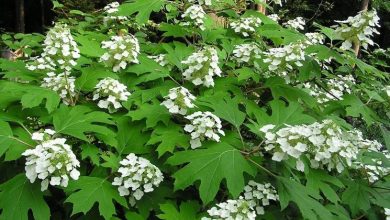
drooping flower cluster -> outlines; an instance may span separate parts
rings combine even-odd
[[[315,84],[309,83],[309,82],[304,84],[304,88],[309,89],[310,96],[311,95],[317,99],[318,103],[324,103],[333,100],[342,100],[343,95],[352,93],[351,92],[351,87],[355,84],[355,80],[352,75],[348,75],[344,76],[340,76],[336,78],[326,79],[324,81],[326,89],[326,90],[323,89]]]
[[[224,202],[218,204],[207,211],[211,218],[207,217],[202,218],[202,220],[218,220],[222,219],[237,220],[254,220],[259,215],[264,215],[264,207],[269,205],[271,200],[276,201],[280,199],[275,189],[272,185],[268,183],[264,184],[260,184],[255,182],[251,180],[248,184],[244,189],[243,195],[236,200],[228,200]]]
[[[103,19],[105,25],[106,25],[112,22],[118,22],[120,23],[124,21],[126,21],[129,19],[125,16],[119,16],[115,14],[119,11],[119,6],[121,5],[117,2],[112,2],[105,6],[104,9],[103,9],[106,15]]]
[[[154,191],[154,187],[158,187],[163,180],[163,175],[159,168],[154,165],[148,160],[144,158],[136,156],[135,154],[131,153],[124,159],[120,161],[121,167],[117,170],[120,176],[114,178],[112,185],[118,186],[118,189],[120,196],[125,196],[130,195],[130,202],[133,206],[135,204],[135,200],[140,200],[143,196],[146,193]]]
[[[185,125],[184,130],[189,133],[191,133],[191,142],[190,140],[191,148],[194,149],[199,147],[203,144],[201,142],[206,139],[210,139],[219,142],[220,140],[220,135],[225,135],[224,130],[223,132],[220,118],[210,112],[201,112],[199,111],[192,114],[184,117],[192,122],[189,124]]]
[[[261,23],[262,23],[261,19],[257,17],[252,16],[250,17],[246,17],[239,19],[241,20],[234,21],[230,23],[230,27],[237,33],[241,34],[245,37],[247,37],[251,34],[255,33],[256,32],[256,28],[260,27]]]
[[[50,29],[46,36],[43,45],[44,46],[43,53],[38,57],[33,58],[33,62],[26,65],[29,70],[38,70],[53,71],[59,68],[60,69],[67,72],[71,71],[72,68],[77,65],[77,60],[80,56],[80,52],[78,48],[77,44],[74,40],[69,29],[66,24],[57,23],[54,27]]]
[[[97,85],[95,86],[96,90],[94,91],[93,100],[96,100],[100,99],[98,103],[98,107],[107,109],[111,112],[113,112],[117,109],[122,108],[121,101],[127,101],[128,97],[132,94],[131,93],[127,91],[127,87],[119,82],[119,81],[108,77],[99,81]]]
[[[295,42],[297,43],[292,43],[282,47],[278,48],[272,48],[267,52],[263,52],[265,58],[263,62],[268,64],[268,69],[272,75],[277,75],[285,78],[286,81],[289,82],[295,77],[290,74],[294,67],[299,67],[303,66],[302,61],[306,60],[305,59],[305,55],[304,50],[306,48],[305,44],[299,42]]]
[[[26,157],[25,169],[27,178],[28,178],[32,184],[37,178],[41,180],[41,190],[43,191],[47,189],[49,184],[53,186],[61,186],[65,187],[68,185],[69,177],[75,180],[79,179],[80,172],[76,169],[81,165],[72,151],[70,145],[66,144],[66,139],[62,138],[54,138],[52,137],[56,132],[50,129],[46,129],[42,132],[36,132],[32,134],[32,139],[41,142],[35,148],[26,150],[22,155]]]
[[[264,213],[264,207],[269,205],[270,204],[270,200],[277,201],[279,200],[279,197],[275,189],[270,183],[262,184],[256,182],[251,180],[249,182],[247,186],[245,186],[243,195],[244,199],[250,202],[251,206],[255,208],[257,214],[259,215],[263,215]]]
[[[43,81],[41,85],[43,87],[48,88],[58,93],[61,98],[66,105],[70,104],[72,99],[76,96],[75,87],[75,77],[69,76],[65,73],[62,73],[57,75],[53,72],[49,72],[48,74],[47,72],[47,77],[43,78]]]
[[[213,207],[207,211],[211,218],[205,217],[202,218],[202,220],[220,220],[224,219],[231,220],[255,220],[256,216],[256,213],[253,206],[252,206],[250,202],[242,198],[244,197],[239,197],[239,199],[235,200],[228,200],[225,202],[220,203],[215,206],[217,207]]]
[[[121,69],[125,69],[129,63],[138,63],[138,56],[140,52],[139,42],[138,42],[137,38],[130,34],[122,36],[112,36],[110,40],[102,42],[102,48],[109,50],[100,57],[100,61],[105,63],[107,66],[112,67],[114,72],[118,72]]]
[[[375,43],[371,39],[374,33],[379,34],[376,28],[380,27],[379,22],[379,18],[375,9],[374,11],[359,12],[356,16],[352,17],[348,17],[348,19],[343,21],[335,21],[339,24],[335,30],[340,36],[344,41],[340,49],[347,50],[351,48],[353,44],[357,44],[360,43],[363,47],[367,49],[368,45],[372,45]]]
[[[205,47],[205,48],[196,52],[189,56],[186,60],[182,61],[182,63],[188,65],[188,67],[183,73],[184,79],[191,81],[195,85],[200,85],[202,84],[207,87],[214,86],[213,76],[218,75],[216,76],[221,76],[221,70],[218,65],[218,55],[216,49],[211,47]]]
[[[194,4],[186,9],[186,11],[180,16],[186,21],[184,22],[179,23],[184,26],[190,26],[197,27],[202,30],[205,30],[206,28],[204,25],[204,21],[206,14],[202,7],[202,6]]]
[[[290,126],[290,125],[275,132],[271,131],[275,126],[273,125],[266,125],[259,130],[265,133],[265,150],[273,154],[272,160],[277,161],[287,160],[291,158],[296,160],[296,169],[300,171],[304,171],[305,167],[304,161],[309,161],[311,168],[322,168],[330,171],[335,169],[340,173],[347,167],[352,167],[353,160],[356,160],[359,150],[367,149],[372,145],[372,141],[363,139],[361,132],[355,130],[344,132],[340,127],[330,120],[325,120],[320,123],[317,122],[309,125],[302,125]]]
[[[177,114],[186,115],[187,113],[188,108],[193,108],[196,106],[192,103],[195,99],[195,95],[194,97],[186,88],[182,87],[177,87],[169,90],[169,94],[163,98],[166,100],[161,103],[161,104],[165,106],[169,111],[170,113]]]
[[[259,47],[256,43],[246,43],[248,44],[244,44],[236,45],[233,51],[233,59],[238,63],[247,63],[254,59],[260,58],[261,52],[260,48]]]
[[[324,35],[320,33],[312,32],[314,33],[305,33],[305,35],[307,38],[306,42],[308,45],[323,44],[325,39]]]
[[[295,19],[289,20],[286,22],[282,24],[285,26],[285,27],[297,30],[304,30],[305,28],[306,23],[303,17],[296,17]]]

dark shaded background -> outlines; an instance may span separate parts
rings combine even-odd
[[[9,32],[23,32],[27,33],[36,32],[44,32],[47,26],[51,25],[56,16],[51,10],[52,6],[51,0],[0,0],[0,33]],[[358,0],[288,0],[282,7],[276,9],[279,14],[283,15],[287,18],[293,18],[299,16],[305,17],[310,22],[315,21],[325,26],[335,25],[334,20],[344,20],[349,16],[355,15],[361,9],[361,2]],[[382,48],[386,48],[390,47],[390,0],[375,1],[375,5],[381,18],[381,35],[376,37],[375,42],[379,44]],[[65,5],[65,9],[76,9],[86,12],[95,10],[103,7],[108,3],[114,0],[58,0]],[[24,30],[21,28],[19,20],[20,13],[24,13]],[[308,29],[315,29],[309,22]],[[20,5],[25,5],[21,9]]]

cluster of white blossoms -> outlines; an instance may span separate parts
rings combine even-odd
[[[253,206],[251,205],[250,201],[245,200],[243,197],[239,197],[239,199],[235,200],[228,200],[225,202],[220,203],[213,207],[207,211],[210,217],[212,218],[206,217],[204,217],[200,220],[219,220],[223,219],[232,220],[255,220],[256,216],[257,216]]]
[[[163,67],[168,65],[169,63],[169,62],[166,57],[166,54],[157,54],[159,55],[154,55],[146,56],[149,58],[153,60],[161,66]]]
[[[244,17],[230,23],[230,27],[237,33],[241,34],[245,37],[247,37],[251,34],[256,32],[256,28],[260,27],[261,23],[262,23],[261,19],[257,17],[252,16],[250,17]]]
[[[188,65],[188,67],[183,73],[184,79],[191,81],[195,85],[200,85],[202,84],[207,87],[214,86],[213,76],[218,75],[216,76],[221,76],[221,70],[218,65],[219,61],[218,55],[216,49],[212,47],[205,47],[205,48],[196,52],[189,56],[186,60],[182,61],[182,63]]]
[[[203,144],[201,142],[206,139],[210,139],[219,142],[220,140],[220,135],[225,135],[224,131],[222,130],[222,126],[220,118],[210,112],[206,111],[207,112],[201,112],[199,111],[192,114],[184,117],[192,122],[189,124],[185,125],[184,130],[189,133],[191,133],[191,142],[190,140],[191,148],[194,149],[199,147]]]
[[[101,108],[107,109],[111,112],[112,112],[122,107],[121,102],[122,101],[127,101],[129,96],[131,95],[131,93],[127,91],[127,87],[123,84],[122,84],[117,80],[108,77],[99,81],[97,85],[95,86],[96,90],[94,92],[93,96],[93,100],[97,100],[100,99],[97,105]]]
[[[343,21],[335,21],[339,24],[335,30],[340,36],[344,41],[340,49],[346,50],[350,49],[354,43],[360,43],[363,47],[367,49],[368,45],[372,45],[375,43],[371,39],[374,33],[379,34],[376,28],[380,27],[379,22],[380,19],[377,14],[376,10],[372,10],[374,11],[359,12],[356,16],[352,17],[348,17],[348,19]]]
[[[306,23],[304,19],[305,18],[299,17],[294,18],[296,19],[288,20],[287,22],[283,23],[284,26],[290,28],[297,30],[304,30],[305,28]]]
[[[80,164],[72,150],[70,145],[66,144],[66,139],[62,138],[54,138],[52,137],[56,132],[50,129],[46,129],[42,132],[36,132],[32,134],[32,139],[41,142],[35,148],[26,150],[22,155],[26,157],[25,169],[27,178],[28,178],[32,184],[37,178],[41,180],[41,190],[43,191],[47,189],[49,184],[53,186],[61,186],[65,187],[68,185],[69,177],[75,180],[79,179],[80,173],[77,169],[80,165]]]
[[[100,61],[105,63],[107,66],[112,67],[114,72],[118,72],[121,69],[125,69],[129,63],[139,63],[138,58],[139,53],[140,55],[140,50],[139,43],[136,37],[130,34],[120,36],[112,36],[110,40],[102,42],[102,48],[109,50],[100,57]]]
[[[186,11],[180,16],[186,21],[184,22],[179,23],[184,26],[192,26],[197,27],[202,30],[205,30],[206,28],[204,25],[204,21],[206,14],[202,7],[202,6],[195,4],[186,9]]]
[[[384,208],[384,212],[386,217],[386,220],[390,220],[390,208]]]
[[[266,16],[269,16],[267,17],[276,22],[277,22],[281,19],[280,18],[278,14],[271,14]]]
[[[190,93],[190,91],[183,87],[177,87],[169,90],[169,94],[163,98],[166,100],[161,103],[161,105],[163,105],[168,109],[170,113],[177,114],[186,115],[189,108],[194,108],[195,106],[193,103],[194,99],[195,101],[195,96]]]
[[[120,161],[121,165],[117,172],[120,173],[120,177],[115,177],[112,185],[119,186],[118,189],[120,196],[125,196],[130,195],[130,200],[131,205],[135,205],[135,200],[140,200],[143,196],[146,193],[154,191],[154,187],[158,187],[163,180],[163,175],[159,168],[154,165],[148,160],[144,158],[136,156],[135,154],[131,153],[124,159]]]
[[[187,0],[188,3],[199,3],[197,4],[202,5],[211,6],[212,4],[212,0]]]
[[[125,16],[119,16],[115,14],[120,10],[118,9],[120,5],[118,2],[112,2],[105,6],[104,9],[103,9],[106,15],[103,19],[104,23],[106,25],[111,22],[121,22],[126,21],[129,19]]]
[[[219,220],[223,219],[234,220],[255,220],[258,215],[264,215],[264,207],[270,205],[270,200],[277,201],[280,199],[275,189],[272,185],[268,183],[264,184],[260,184],[255,182],[251,180],[248,184],[244,189],[243,195],[236,200],[228,200],[224,202],[218,204],[207,211],[211,218],[207,217],[203,217],[202,220]]]
[[[272,160],[277,161],[286,160],[293,157],[296,161],[296,169],[300,171],[304,171],[305,167],[304,161],[308,160],[311,168],[321,168],[330,171],[335,169],[340,173],[347,167],[352,167],[352,163],[355,161],[360,150],[372,148],[373,141],[363,139],[361,132],[355,130],[344,132],[340,127],[330,120],[325,120],[320,123],[315,123],[308,125],[302,125],[290,126],[290,125],[275,132],[273,131],[274,125],[266,125],[259,130],[265,133],[265,150],[273,154]]]
[[[270,71],[271,75],[275,74],[280,76],[284,78],[287,82],[291,81],[293,77],[290,73],[294,68],[294,66],[299,67],[303,66],[302,61],[306,60],[305,59],[305,55],[304,50],[306,47],[306,45],[300,42],[292,43],[282,47],[278,48],[272,48],[267,52],[263,52],[265,58],[263,62],[268,64],[268,70]]]
[[[305,33],[305,35],[307,38],[306,42],[308,45],[323,44],[325,40],[325,36],[323,34],[314,32],[312,33]]]
[[[373,158],[370,164],[359,161],[355,162],[355,169],[365,170],[365,174],[363,176],[367,177],[369,182],[373,183],[377,181],[381,178],[390,174],[390,168],[388,167],[383,166],[383,161],[377,158]],[[390,160],[390,153],[386,150],[381,152],[385,157],[386,159]],[[377,144],[381,146],[378,142]],[[377,151],[375,152],[379,152],[381,151]]]
[[[325,79],[324,81],[326,89],[326,90],[323,89],[317,85],[309,82],[303,84],[304,87],[309,90],[310,95],[316,98],[319,104],[320,103],[324,103],[333,100],[340,100],[344,99],[342,97],[346,94],[351,94],[351,87],[356,84],[355,80],[352,75],[347,75],[343,76],[338,76],[337,78]]]
[[[77,60],[80,56],[80,52],[78,48],[77,44],[71,34],[70,30],[66,24],[58,23],[52,28],[51,28],[47,34],[43,44],[44,48],[42,54],[38,57],[33,58],[33,62],[26,65],[29,70],[40,70],[53,71],[58,68],[64,71],[71,71],[72,68],[77,65]]]
[[[64,103],[64,104],[69,105],[72,99],[76,96],[75,87],[75,77],[69,76],[65,73],[62,73],[57,75],[53,72],[49,72],[48,74],[47,72],[47,77],[43,78],[43,83],[42,81],[41,87],[48,88],[58,93],[59,95],[62,99]]]
[[[280,200],[276,190],[275,189],[270,183],[262,184],[256,182],[251,180],[244,188],[243,196],[245,200],[249,201],[250,205],[255,208],[257,214],[259,215],[263,215],[264,213],[264,207],[269,205],[270,204],[270,200],[276,201]]]
[[[262,52],[258,45],[255,43],[247,43],[245,44],[236,45],[233,51],[233,59],[238,63],[247,63],[254,59],[259,59]]]

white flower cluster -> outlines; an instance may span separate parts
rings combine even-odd
[[[287,22],[283,23],[284,26],[290,28],[297,30],[304,30],[305,28],[306,23],[304,19],[305,18],[299,17],[294,18],[296,19],[288,20]]]
[[[80,52],[78,48],[77,44],[74,40],[69,29],[66,24],[57,23],[53,28],[51,28],[47,34],[43,44],[44,46],[43,53],[38,57],[33,58],[33,62],[26,65],[29,70],[40,70],[53,71],[59,68],[64,71],[68,72],[77,64],[76,60],[80,57]]]
[[[93,100],[97,100],[100,99],[98,103],[98,107],[107,109],[111,112],[115,111],[117,109],[121,108],[122,106],[120,102],[123,101],[127,101],[129,96],[131,95],[131,93],[127,91],[127,87],[119,82],[119,81],[108,77],[99,81],[97,85],[95,86],[96,90],[94,91]]]
[[[240,18],[240,20],[234,21],[230,23],[230,27],[237,33],[239,33],[243,35],[244,37],[248,37],[251,34],[256,32],[256,28],[260,27],[261,23],[262,23],[261,19],[257,17],[251,16],[252,17],[248,17]]]
[[[262,53],[259,47],[256,43],[246,43],[248,44],[244,44],[236,45],[233,51],[233,59],[236,60],[237,63],[247,63],[254,59],[256,59],[260,58],[260,54]]]
[[[154,165],[148,160],[144,158],[136,156],[135,154],[131,153],[124,159],[120,161],[121,166],[118,170],[120,177],[115,177],[112,185],[119,186],[118,189],[120,196],[125,196],[130,195],[130,203],[135,206],[135,200],[140,200],[143,196],[146,193],[154,191],[154,187],[158,187],[163,180],[163,175],[159,168]]]
[[[280,48],[272,48],[267,52],[263,52],[265,58],[263,61],[264,63],[268,63],[268,69],[270,72],[285,78],[287,82],[290,82],[292,76],[289,74],[294,68],[294,66],[299,67],[303,66],[302,61],[306,60],[305,59],[305,55],[304,50],[306,47],[306,45],[300,42],[295,42],[297,43],[292,43]]]
[[[22,155],[26,157],[25,169],[27,178],[29,179],[31,183],[35,182],[36,178],[42,180],[41,185],[41,190],[43,191],[47,189],[49,184],[53,186],[59,185],[65,187],[68,185],[69,177],[75,180],[79,179],[80,173],[77,169],[80,165],[80,164],[72,150],[70,145],[66,144],[66,139],[62,138],[54,138],[52,137],[56,132],[50,129],[46,129],[42,132],[36,132],[32,134],[32,139],[40,142],[42,142],[33,149],[26,150]]]
[[[249,201],[251,206],[255,208],[257,214],[259,215],[263,215],[264,213],[264,207],[269,205],[270,204],[270,200],[276,201],[280,200],[276,190],[275,189],[270,183],[262,184],[256,182],[251,180],[248,184],[249,185],[245,186],[243,196],[245,200]]]
[[[109,50],[100,57],[100,61],[105,63],[107,66],[112,67],[114,72],[117,72],[121,69],[125,69],[129,63],[139,63],[138,58],[140,51],[139,43],[136,37],[130,34],[122,36],[112,36],[110,40],[102,42],[102,48]]]
[[[120,10],[118,9],[120,5],[118,2],[112,2],[105,6],[104,9],[103,9],[106,15],[103,19],[105,25],[106,25],[111,22],[121,22],[126,21],[129,19],[125,16],[122,16],[114,15]]]
[[[188,3],[199,3],[197,4],[202,5],[211,6],[212,4],[212,0],[187,0]]]
[[[386,216],[386,220],[390,220],[390,208],[384,208],[384,212]]]
[[[309,160],[311,168],[326,168],[330,171],[335,169],[340,173],[347,167],[352,167],[352,163],[356,160],[359,150],[366,149],[372,145],[372,141],[364,140],[361,133],[355,130],[346,132],[342,131],[340,127],[330,120],[325,120],[321,123],[315,123],[308,125],[302,125],[290,126],[290,125],[275,132],[271,131],[275,126],[273,125],[266,125],[259,130],[265,133],[265,150],[272,152],[273,156],[271,160],[278,161],[286,160],[290,158],[296,159],[296,169],[300,171],[304,171],[305,167],[304,161]]]
[[[305,33],[305,35],[307,38],[306,42],[308,45],[323,44],[325,40],[325,38],[323,34],[314,32],[315,33]]]
[[[355,80],[352,75],[348,75],[344,76],[338,76],[337,78],[333,78],[324,80],[325,85],[327,89],[326,91],[315,84],[309,83],[309,82],[304,84],[304,87],[309,90],[310,95],[316,98],[319,104],[320,103],[324,103],[333,100],[342,100],[343,95],[347,94],[351,94],[351,87],[355,84]]]
[[[272,2],[275,2],[273,3],[280,5],[278,6],[282,6],[282,4],[283,0],[272,0]]]
[[[169,62],[166,57],[166,54],[161,54],[157,55],[153,55],[147,56],[149,58],[153,60],[161,66],[163,67],[168,65],[169,63]]]
[[[212,218],[204,217],[203,216],[202,220],[219,220],[223,219],[234,220],[255,220],[257,215],[264,215],[264,207],[270,205],[270,200],[277,201],[280,199],[275,189],[272,185],[268,183],[264,184],[260,184],[255,182],[251,180],[246,187],[245,185],[243,196],[241,196],[236,200],[228,200],[224,202],[218,204],[207,211]]]
[[[218,59],[218,55],[216,49],[211,47],[208,47],[196,52],[189,56],[186,60],[181,62],[189,66],[183,73],[184,79],[191,81],[195,85],[200,85],[202,84],[207,87],[214,86],[214,82],[213,77],[214,75],[221,76],[221,70],[218,65],[219,63]]]
[[[220,118],[210,112],[202,112],[198,111],[186,117],[184,117],[192,122],[189,124],[185,125],[184,130],[189,133],[191,133],[191,142],[190,140],[191,148],[194,149],[199,147],[203,144],[200,142],[206,139],[210,139],[219,142],[220,140],[220,135],[225,135],[224,130],[223,132]]]
[[[193,108],[196,106],[192,103],[195,99],[195,95],[194,97],[186,88],[182,87],[177,87],[169,90],[169,94],[163,98],[166,100],[161,103],[161,104],[165,106],[169,111],[170,113],[177,114],[186,115],[188,108]]]
[[[69,105],[72,99],[76,96],[75,87],[75,77],[69,76],[65,73],[62,73],[57,75],[53,72],[49,72],[48,74],[47,72],[47,77],[44,78],[42,83],[41,86],[42,87],[48,88],[58,93],[59,95],[62,99],[64,103],[64,104]]]
[[[182,18],[186,20],[186,22],[179,23],[184,26],[191,26],[198,27],[202,30],[205,30],[206,28],[204,25],[204,21],[206,14],[202,7],[202,6],[195,4],[186,9],[186,10],[181,16]]]
[[[343,21],[335,21],[339,24],[335,31],[337,32],[344,41],[341,47],[342,50],[347,50],[351,48],[353,43],[360,43],[367,50],[368,45],[372,45],[375,43],[371,39],[374,33],[379,34],[376,28],[380,27],[379,22],[380,19],[377,14],[376,10],[372,10],[374,11],[359,12],[356,16],[352,17],[348,17],[348,19]]]
[[[249,201],[248,201],[242,198],[244,197],[239,197],[239,199],[235,200],[228,200],[225,202],[220,203],[215,206],[217,207],[213,207],[207,211],[208,213],[212,218],[204,217],[200,220],[220,220],[224,219],[229,220],[255,220],[256,216],[256,212],[255,212],[254,208]]]
[[[355,169],[361,169],[365,171],[365,175],[363,176],[367,176],[370,183],[373,183],[377,181],[381,178],[390,174],[390,168],[388,167],[383,166],[383,164],[382,160],[376,158],[371,160],[373,161],[369,164],[359,161],[358,160],[355,164]],[[390,160],[390,153],[386,150],[381,152],[386,158],[386,159]]]
[[[278,14],[271,14],[266,16],[269,16],[267,17],[276,22],[277,22],[281,19],[280,18]]]

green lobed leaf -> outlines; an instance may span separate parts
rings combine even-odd
[[[119,15],[129,16],[136,13],[138,14],[135,16],[137,23],[142,24],[147,22],[150,16],[150,15],[153,11],[157,12],[158,11],[162,8],[165,3],[165,0],[135,0],[130,3],[125,3],[120,6],[119,11]]]
[[[169,120],[171,116],[166,108],[158,103],[159,102],[151,104],[146,103],[141,105],[138,110],[131,111],[126,115],[130,116],[134,121],[145,119],[146,119],[146,127],[149,128],[156,126],[158,122],[162,122],[167,125]]]
[[[160,204],[160,210],[164,213],[156,216],[159,218],[165,220],[195,220],[199,219],[197,215],[198,209],[199,211],[200,205],[195,201],[188,201],[186,202],[182,202],[178,210],[176,206],[173,202],[169,202],[162,204]]]

